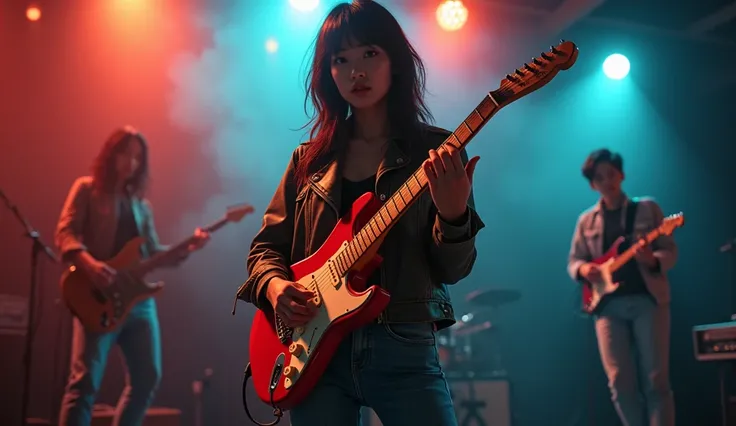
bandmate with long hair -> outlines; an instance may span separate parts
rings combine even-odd
[[[56,241],[64,260],[80,268],[100,287],[109,286],[116,278],[116,271],[104,262],[115,255],[132,239],[143,235],[146,239],[142,255],[147,257],[168,248],[160,244],[150,204],[145,197],[149,174],[148,146],[143,136],[130,126],[112,132],[93,163],[92,176],[79,177],[74,183],[68,195],[57,224]],[[87,426],[91,424],[92,410],[106,367],[109,353],[115,345],[119,345],[127,363],[127,384],[118,404],[113,426],[134,426],[142,424],[147,409],[152,402],[161,377],[161,343],[156,303],[153,298],[147,298],[135,305],[124,322],[111,332],[99,333],[87,331],[78,319],[74,319],[70,373],[62,403],[59,424],[63,426]],[[209,238],[209,234],[197,228],[195,242],[188,247],[172,262],[172,267],[185,259],[191,251],[202,248]]]

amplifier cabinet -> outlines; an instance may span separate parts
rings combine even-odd
[[[693,335],[694,355],[698,361],[713,361],[736,360],[736,322],[726,322],[722,323],[708,324],[694,326],[692,331]]]

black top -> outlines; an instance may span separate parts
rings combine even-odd
[[[618,289],[613,295],[648,294],[644,279],[638,267],[637,260],[633,258],[612,275],[613,281],[621,283]],[[632,239],[632,235],[625,235],[625,230],[622,216],[623,208],[612,210],[603,209],[604,230],[603,249],[605,253],[620,236],[625,236],[626,240],[619,246],[618,253],[623,252],[631,246]]]
[[[132,209],[132,202],[129,197],[125,197],[121,204],[118,219],[118,224],[113,247],[112,253],[116,254],[131,240],[139,236],[138,229]]]
[[[375,181],[376,177],[375,175],[360,181],[352,181],[342,177],[342,189],[340,211],[340,216],[343,217],[347,212],[355,201],[361,196],[367,192],[374,192],[375,188]]]
[[[343,217],[358,198],[367,192],[375,193],[375,181],[376,177],[375,175],[360,181],[352,181],[345,178],[342,179],[342,187],[340,211],[340,216]],[[380,266],[372,273],[367,282],[367,286],[374,285],[380,285],[381,281]],[[358,228],[353,232],[359,232]]]

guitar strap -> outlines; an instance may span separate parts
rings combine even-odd
[[[626,210],[626,218],[624,234],[627,238],[631,238],[632,240],[636,238],[633,234],[634,229],[634,225],[638,203],[639,202],[631,200],[628,204]]]

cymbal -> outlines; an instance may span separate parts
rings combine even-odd
[[[492,307],[496,307],[505,304],[517,301],[521,298],[521,294],[518,290],[502,289],[490,289],[486,290],[477,290],[470,293],[466,296],[466,301],[477,306]]]

